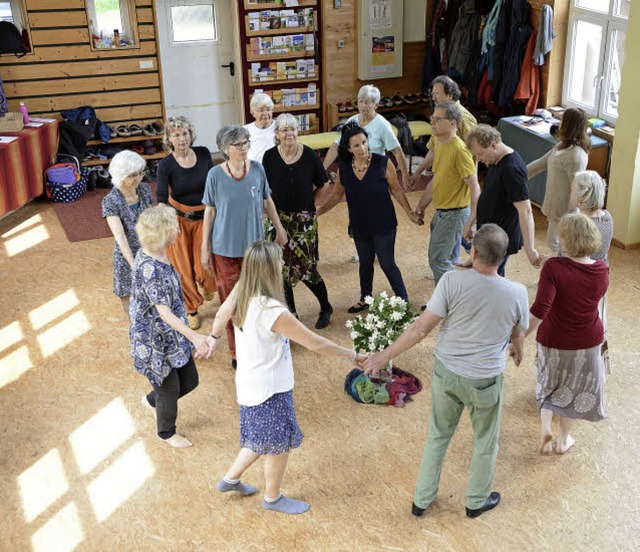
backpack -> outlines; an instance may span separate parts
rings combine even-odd
[[[392,125],[396,127],[398,131],[397,138],[404,153],[408,155],[412,153],[413,143],[406,116],[402,113],[398,113],[388,120]]]
[[[6,21],[0,21],[0,54],[25,54],[22,37],[21,33],[13,23]]]

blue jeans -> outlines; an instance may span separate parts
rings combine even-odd
[[[450,259],[453,264],[459,264],[461,260],[460,255],[461,245],[469,255],[470,254],[471,244],[461,235],[459,235],[455,245]]]
[[[388,280],[395,295],[407,301],[408,297],[401,273],[395,261],[395,248],[396,230],[394,229],[390,234],[366,236],[360,235],[355,235],[354,240],[359,258],[360,298],[361,302],[367,296],[372,296],[374,270],[374,262],[376,255],[384,273]]]
[[[465,223],[469,216],[470,212],[470,207],[457,210],[437,210],[433,216],[430,226],[431,232],[428,253],[429,264],[434,275],[436,285],[445,272],[454,270],[451,260],[452,253],[457,242],[457,238],[461,233]]]

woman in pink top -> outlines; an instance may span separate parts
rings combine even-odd
[[[569,432],[574,418],[597,422],[605,417],[604,398],[605,371],[600,352],[604,336],[603,326],[598,313],[598,304],[608,287],[608,266],[602,260],[594,260],[590,256],[601,247],[600,233],[592,221],[583,214],[575,213],[563,216],[559,226],[559,238],[564,256],[549,259],[542,268],[536,299],[530,310],[530,324],[527,335],[537,330],[537,353],[536,358],[537,376],[536,397],[541,417],[541,437],[540,454],[552,452],[552,434],[551,425],[553,413],[559,415],[559,431],[556,444],[556,452],[563,455],[575,442]]]

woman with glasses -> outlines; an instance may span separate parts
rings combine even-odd
[[[252,97],[250,103],[250,112],[255,120],[253,123],[247,124],[244,128],[249,132],[251,145],[248,155],[248,159],[262,163],[264,154],[267,150],[273,147],[275,142],[275,125],[273,119],[274,104],[270,96],[264,93],[255,93]]]
[[[212,301],[216,288],[215,275],[210,271],[206,271],[202,265],[200,252],[205,207],[202,203],[207,174],[213,166],[210,150],[203,146],[192,147],[195,140],[195,128],[186,117],[170,117],[165,126],[163,144],[170,154],[159,163],[157,173],[157,203],[168,203],[177,212],[180,231],[177,240],[167,248],[168,257],[180,276],[182,290],[187,310],[188,323],[191,329],[199,329],[198,309],[205,300]]]
[[[277,243],[283,247],[287,242],[287,235],[278,217],[264,169],[260,163],[247,159],[251,143],[249,132],[243,127],[235,125],[221,127],[216,136],[217,145],[226,162],[212,168],[208,173],[203,200],[205,208],[201,254],[202,265],[208,270],[214,269],[220,302],[224,302],[237,282],[240,274],[245,250],[253,242],[264,239],[263,215],[265,211],[275,229]],[[230,321],[227,327],[227,335],[233,368],[237,366],[233,327]]]
[[[275,140],[277,145],[266,152],[263,159],[263,166],[271,187],[273,200],[280,219],[290,239],[284,250],[284,261],[283,274],[285,298],[289,311],[297,317],[293,288],[300,280],[313,293],[320,305],[320,313],[314,328],[319,329],[325,328],[329,323],[333,309],[328,299],[327,288],[317,269],[318,257],[318,225],[316,215],[315,201],[328,180],[328,176],[318,155],[310,148],[298,142],[298,123],[293,115],[288,113],[279,115],[275,122]],[[268,230],[269,239],[275,238],[275,228],[271,225]]]
[[[123,308],[128,319],[132,280],[132,272],[135,256],[140,247],[135,228],[139,215],[154,202],[153,196],[150,186],[142,181],[145,174],[146,161],[138,154],[129,150],[124,150],[114,156],[109,165],[109,170],[114,188],[102,199],[102,213],[115,239],[113,257],[113,291],[121,300]]]

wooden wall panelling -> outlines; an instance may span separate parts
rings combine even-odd
[[[24,101],[33,116],[59,116],[59,111],[85,105],[92,105],[102,120],[113,125],[134,122],[148,123],[164,117],[160,71],[156,40],[156,32],[153,0],[135,0],[140,44],[138,48],[106,49],[93,51],[91,47],[84,0],[26,0],[28,18],[32,32],[33,53],[23,57],[0,56],[0,67],[11,110],[17,110],[20,101]],[[141,61],[151,61],[152,67],[140,69]]]

